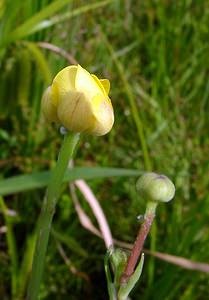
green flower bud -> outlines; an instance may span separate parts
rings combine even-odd
[[[169,202],[174,197],[175,193],[175,187],[171,180],[166,176],[164,175],[160,175],[155,173],[149,172],[151,173],[146,173],[139,178],[136,185],[137,189],[140,193],[141,196],[146,200],[150,201],[154,201]]]
[[[125,266],[127,261],[127,254],[122,250],[118,248],[117,248],[115,249],[114,249],[110,258],[110,259],[115,270],[116,270],[120,267],[122,267],[123,270]]]
[[[127,262],[128,257],[127,256],[126,252],[118,248],[117,249],[113,249],[112,254],[111,252],[110,260],[112,268],[114,275],[114,282],[117,288],[118,287],[120,286],[120,279],[125,269]]]

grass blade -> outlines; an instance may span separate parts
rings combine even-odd
[[[14,298],[15,298],[17,290],[17,277],[18,263],[17,254],[16,243],[14,235],[12,223],[9,216],[8,215],[7,208],[5,204],[4,200],[1,196],[0,198],[0,207],[4,216],[6,226],[7,230],[6,234],[7,244],[9,254],[11,262],[11,268],[12,294]]]
[[[46,60],[42,52],[38,46],[35,43],[31,42],[24,42],[24,44],[28,50],[31,54],[37,66],[38,70],[40,70],[40,74],[41,74],[44,80],[48,85],[51,83],[52,79],[52,73]]]
[[[42,172],[33,173],[28,175],[20,175],[8,178],[0,181],[0,195],[7,195],[25,191],[28,190],[45,187],[48,183],[51,175],[51,171],[46,171]],[[89,179],[109,177],[122,176],[139,176],[143,172],[136,170],[129,169],[111,168],[105,168],[97,167],[93,168],[87,167],[76,167],[67,171],[64,178],[64,182],[77,180],[78,179]]]
[[[44,20],[45,20],[53,15],[58,11],[64,7],[65,5],[69,4],[70,0],[59,0],[55,1],[45,7],[40,11],[35,14],[30,18],[13,31],[10,37],[10,40],[14,40],[22,38],[34,32],[33,29],[38,24]]]
[[[18,294],[17,294],[19,298],[17,299],[23,299],[26,289],[26,287],[30,271],[31,271],[32,265],[32,261],[35,247],[36,235],[34,234],[30,236],[27,239],[26,247],[18,275]]]
[[[105,0],[103,1],[97,2],[90,4],[88,4],[78,8],[66,13],[58,15],[53,17],[49,20],[41,22],[35,26],[34,27],[32,31],[29,33],[31,34],[38,31],[49,27],[59,23],[76,16],[80,15],[80,14],[88,12],[88,11],[103,7],[104,6],[113,1],[111,0]]]
[[[80,245],[75,239],[71,237],[67,234],[62,233],[58,231],[53,228],[52,227],[52,232],[51,230],[52,236],[53,236],[59,241],[66,245],[70,250],[79,255],[83,257],[87,257],[88,255],[88,254]]]
[[[142,123],[135,100],[133,95],[132,90],[127,78],[126,79],[125,71],[122,64],[120,62],[113,48],[105,35],[101,31],[101,35],[106,46],[109,51],[118,71],[119,74],[124,85],[124,88],[128,98],[130,107],[132,112],[133,118],[135,122],[139,138],[141,145],[144,158],[144,161],[146,170],[151,170],[151,162],[150,160],[145,137]]]
[[[45,8],[40,12],[35,15],[30,19],[23,24],[14,31],[13,32],[10,39],[14,40],[23,38],[36,32],[52,26],[58,23],[62,22],[75,16],[77,16],[88,11],[102,7],[106,5],[111,2],[113,1],[111,0],[106,0],[85,5],[79,8],[73,10],[69,12],[55,16],[50,19],[46,20],[46,18],[54,14],[57,10],[61,8],[67,3],[69,3],[69,0],[68,1],[64,0],[62,1],[58,0]],[[53,6],[53,9],[51,9],[52,4],[57,4],[58,1],[58,9],[56,5]],[[60,5],[60,2],[62,3],[64,4]]]

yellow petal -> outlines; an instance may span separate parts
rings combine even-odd
[[[97,84],[100,88],[102,92],[105,96],[107,95],[106,91],[103,85],[96,75],[92,74],[91,75],[96,82]]]
[[[76,90],[83,93],[90,102],[95,95],[99,94],[103,95],[103,93],[100,87],[100,86],[94,79],[89,72],[84,69],[79,65],[78,66],[77,72],[76,76],[75,83]]]
[[[69,66],[60,71],[56,76],[53,81],[52,86],[52,101],[56,106],[58,103],[60,98],[62,98],[67,93],[70,91],[76,90],[75,89],[75,81],[77,70],[78,67],[74,65],[73,66]]]
[[[100,79],[100,81],[103,86],[105,90],[107,95],[109,94],[110,88],[110,81],[107,79]]]
[[[51,90],[51,86],[47,88],[43,95],[41,103],[42,109],[42,111],[47,120],[51,122],[59,122],[57,115],[57,110],[56,106],[52,103]]]
[[[63,125],[66,128],[72,131],[77,132],[83,132],[88,131],[89,128],[93,126],[94,122],[94,117],[92,113],[92,108],[89,101],[86,98],[84,94],[74,91],[72,92],[66,93],[65,96],[61,98],[58,104],[57,114],[60,121]]]
[[[95,135],[103,135],[110,131],[114,122],[114,115],[111,101],[108,96],[110,85],[109,81],[105,79],[99,80],[96,76],[91,74],[79,65],[77,66],[70,66],[65,68],[58,73],[54,79],[50,88],[44,94],[42,102],[42,108],[45,115],[50,121],[58,122],[71,131],[91,133]]]
[[[98,135],[103,135],[109,132],[111,129],[113,125],[114,121],[114,117],[113,108],[110,99],[100,95],[96,95],[92,100],[91,105],[92,103],[92,110],[95,120],[95,122],[94,127],[89,130],[89,134],[90,133],[100,136]]]

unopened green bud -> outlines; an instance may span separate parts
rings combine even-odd
[[[122,250],[118,248],[116,248],[112,253],[111,257],[111,261],[114,268],[115,269],[119,268],[120,266],[124,267],[127,261],[127,254]]]
[[[175,187],[171,180],[166,176],[164,175],[160,175],[155,173],[149,172],[151,173],[146,173],[141,176],[137,182],[136,186],[138,191],[139,191],[141,196],[146,200],[150,201],[154,201],[169,202],[174,197],[175,193]]]
[[[120,284],[120,279],[125,269],[127,262],[127,256],[126,252],[122,250],[117,248],[118,249],[114,249],[112,253],[111,252],[110,260],[112,268],[114,275],[114,281],[116,286],[118,287]]]

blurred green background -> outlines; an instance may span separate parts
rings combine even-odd
[[[142,170],[151,170],[168,175],[176,184],[176,199],[167,205],[160,205],[152,232],[146,243],[146,248],[208,263],[209,259],[209,161],[208,157],[209,143],[209,78],[209,2],[186,0],[179,1],[101,0],[67,0],[15,0],[0,0],[0,156],[1,180],[15,175],[50,169],[54,166],[61,140],[58,129],[46,123],[40,114],[40,102],[43,91],[61,68],[77,62],[92,73],[111,81],[111,97],[115,113],[115,126],[107,136],[101,137],[84,136],[74,162],[76,166],[118,167]],[[57,209],[47,255],[44,277],[41,288],[40,299],[108,299],[103,264],[105,249],[104,242],[87,231],[80,224],[68,189],[65,184]],[[0,224],[0,296],[1,300],[14,299],[23,299],[31,262],[35,227],[44,194],[44,188],[5,196],[1,201]],[[209,274],[184,269],[146,255],[142,277],[131,295],[132,299],[177,300],[209,299]],[[115,238],[128,242],[133,242],[139,226],[135,216],[144,212],[145,204],[135,190],[135,178],[111,178],[88,181],[103,208]],[[78,272],[72,273],[61,255],[57,245],[61,246],[66,256]],[[18,295],[12,297],[11,276],[18,276]],[[77,193],[86,213],[96,222],[82,195]],[[11,210],[9,215],[5,214],[6,207]]]

